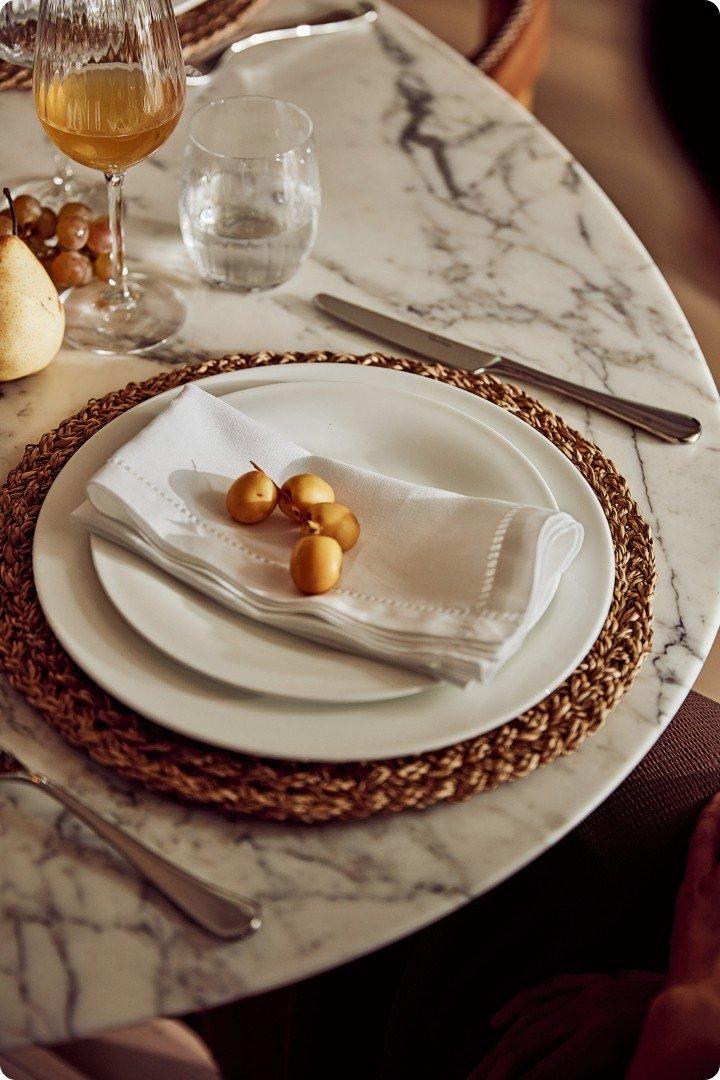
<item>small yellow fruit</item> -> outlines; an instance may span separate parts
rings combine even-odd
[[[231,517],[242,524],[254,524],[265,520],[274,510],[278,500],[278,489],[272,480],[261,470],[253,470],[236,479],[227,492],[226,507]]]
[[[301,537],[294,546],[290,563],[290,571],[296,587],[302,592],[309,595],[325,593],[337,583],[342,569],[342,549],[336,540],[328,536],[313,535]]]
[[[334,492],[330,485],[321,478],[313,474],[299,474],[292,477],[283,484],[281,489],[280,508],[282,512],[291,519],[296,520],[294,508],[300,511],[305,511],[315,504],[334,502]]]
[[[308,510],[308,519],[301,529],[305,535],[320,535],[332,537],[339,543],[343,552],[350,550],[355,544],[360,534],[360,525],[354,514],[346,507],[338,503],[333,502],[317,504]]]

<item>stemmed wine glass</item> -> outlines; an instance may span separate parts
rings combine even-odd
[[[103,172],[107,182],[112,248],[112,271],[109,285],[99,282],[74,290],[65,301],[67,339],[76,346],[102,353],[140,352],[167,339],[180,327],[185,308],[171,285],[154,274],[129,273],[125,264],[122,217],[123,173],[159,148],[175,129],[185,101],[185,74],[178,31],[170,0],[93,0],[78,11],[77,0],[40,0],[33,85],[37,115],[50,139],[73,160]]]
[[[36,30],[40,0],[0,0],[0,60],[24,68],[33,68]],[[31,194],[42,203],[56,209],[62,201],[73,200],[92,204],[96,196],[95,186],[78,179],[68,158],[57,150],[54,155],[54,173],[52,178],[38,178],[19,185],[13,185],[13,194]]]

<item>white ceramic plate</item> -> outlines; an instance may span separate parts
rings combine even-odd
[[[536,469],[511,443],[479,421],[449,407],[404,392],[359,385],[350,390],[339,382],[304,384],[277,384],[234,393],[224,399],[261,423],[315,453],[428,486],[449,487],[466,494],[554,508],[556,502]],[[283,633],[233,613],[116,544],[97,537],[90,538],[94,567],[109,599],[135,630],[165,653],[201,673],[243,689],[314,701],[354,703],[384,700],[412,694],[438,684],[434,680],[378,662],[344,653]]]
[[[37,524],[34,543],[34,571],[39,598],[48,621],[66,650],[91,677],[118,699],[162,725],[211,744],[284,759],[348,761],[417,753],[441,747],[493,729],[536,703],[566,677],[592,646],[607,613],[614,579],[613,551],[607,523],[593,492],[562,452],[515,416],[457,388],[409,374],[354,366],[287,365],[216,376],[199,383],[216,396],[268,383],[336,382],[402,390],[448,405],[480,420],[510,440],[537,466],[560,507],[572,513],[585,527],[585,542],[578,557],[565,575],[552,605],[517,656],[510,660],[487,687],[434,687],[421,695],[388,702],[358,705],[307,703],[242,692],[201,676],[152,648],[117,613],[94,575],[87,533],[70,515],[83,498],[86,482],[103,461],[154,417],[178,390],[147,401],[108,424],[73,455],[49,491]]]

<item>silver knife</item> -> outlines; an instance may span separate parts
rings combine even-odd
[[[688,415],[618,397],[587,388],[526,365],[453,340],[444,336],[323,293],[315,297],[315,304],[329,314],[376,337],[391,342],[422,356],[429,357],[449,366],[479,374],[491,368],[513,380],[524,381],[558,393],[651,433],[669,442],[695,442],[702,432],[700,421]]]

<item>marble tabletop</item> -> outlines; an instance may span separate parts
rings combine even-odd
[[[321,289],[416,318],[472,343],[488,346],[593,386],[694,413],[705,424],[704,438],[695,446],[669,446],[545,394],[543,398],[599,444],[625,475],[654,532],[659,575],[653,652],[633,687],[599,733],[568,759],[467,803],[356,824],[301,828],[226,819],[164,800],[120,781],[63,744],[14,693],[0,688],[1,739],[35,766],[44,768],[127,828],[177,861],[262,901],[265,920],[261,932],[243,943],[219,943],[189,926],[80,826],[37,793],[6,785],[0,797],[0,1044],[6,1047],[66,1039],[154,1015],[194,1009],[296,980],[362,954],[436,919],[515,872],[576,824],[620,782],[671,719],[700,669],[717,628],[720,557],[720,416],[715,388],[687,324],[654,264],[612,206],[552,136],[461,58],[394,10],[383,7],[380,27],[343,38],[267,46],[235,59],[211,89],[191,93],[187,113],[205,97],[247,91],[287,97],[305,107],[316,121],[324,200],[316,252],[295,278],[271,294],[246,296],[213,292],[195,280],[179,240],[176,209],[179,160],[186,122],[156,156],[129,174],[129,249],[176,270],[184,279],[191,314],[179,339],[152,358],[100,358],[65,350],[43,374],[2,387],[0,453],[4,473],[26,445],[90,398],[174,363],[236,349],[370,349],[379,343],[339,327],[312,308],[310,298]],[[51,167],[28,94],[0,93],[2,182]]]

